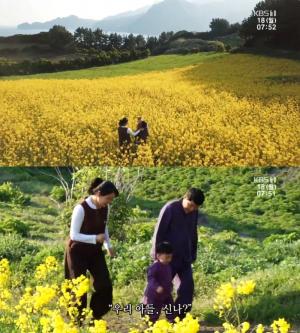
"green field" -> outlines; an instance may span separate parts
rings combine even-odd
[[[199,64],[209,59],[212,59],[223,56],[221,53],[217,54],[213,52],[195,54],[180,56],[182,55],[163,55],[130,62],[121,64],[97,67],[87,69],[66,71],[55,73],[20,76],[13,76],[1,78],[2,79],[21,79],[25,78],[60,79],[94,79],[104,77],[116,77],[126,75],[132,75],[155,71],[165,70]]]
[[[300,189],[299,184],[300,170],[291,168],[150,168],[142,169],[132,168],[124,170],[127,181],[135,179],[138,171],[140,175],[129,203],[129,214],[124,225],[111,221],[110,234],[118,255],[114,260],[107,259],[114,284],[115,302],[138,304],[143,291],[146,268],[150,262],[149,254],[150,240],[158,213],[163,204],[169,200],[183,195],[186,189],[191,186],[198,186],[204,190],[207,197],[200,218],[198,259],[194,265],[196,287],[196,294],[193,312],[207,325],[219,325],[220,323],[212,307],[215,288],[222,282],[229,281],[232,276],[239,278],[253,278],[257,284],[256,292],[244,303],[249,322],[261,322],[268,324],[279,317],[284,317],[296,326],[300,324],[299,310],[300,298],[300,268],[299,264],[300,246]],[[26,236],[9,232],[0,224],[1,239],[0,244],[0,258],[9,257],[15,274],[23,284],[29,281],[34,268],[49,254],[55,255],[62,263],[65,238],[68,232],[70,212],[76,200],[67,208],[63,202],[59,202],[57,197],[50,194],[54,185],[60,185],[53,177],[57,173],[52,169],[42,169],[2,168],[0,173],[0,222],[8,218],[18,219],[27,225],[29,229]],[[257,197],[257,186],[254,182],[254,176],[277,176],[276,195],[270,198]],[[1,183],[11,182],[31,199],[25,204],[17,204],[3,199]],[[93,176],[108,173],[113,179],[114,169],[82,169],[77,179],[79,189]],[[121,316],[118,320],[110,313],[106,318],[120,332],[126,332],[128,320]],[[68,171],[64,170],[65,178],[69,179]],[[119,233],[121,229],[125,232],[122,239]],[[63,264],[59,275],[63,277]],[[134,316],[129,320],[137,320]]]

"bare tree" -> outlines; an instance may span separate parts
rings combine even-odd
[[[67,170],[70,176],[71,180],[71,182],[64,176],[62,171],[60,167],[55,167],[56,175],[48,173],[41,171],[41,173],[55,179],[59,182],[65,193],[65,201],[66,203],[70,202],[73,198],[75,185],[76,185],[76,180],[74,176],[73,176],[75,171],[76,173],[77,169],[75,168],[67,168]]]
[[[143,174],[143,173],[141,168],[137,168],[137,172],[134,176],[130,175],[130,169],[126,168],[118,167],[118,168],[115,174],[114,181],[115,184],[119,191],[124,194],[126,198],[126,202],[129,202],[133,195],[135,189],[139,180],[140,180]]]

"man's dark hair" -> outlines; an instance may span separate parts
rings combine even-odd
[[[205,198],[204,193],[199,189],[195,188],[191,188],[186,192],[185,197],[185,198],[189,200],[194,202],[195,204],[199,206],[203,203]]]
[[[119,120],[119,126],[124,126],[128,123],[128,119],[129,118],[125,117]]]
[[[166,242],[162,242],[156,245],[156,253],[159,254],[171,254],[173,253],[173,249],[170,243],[165,241]]]

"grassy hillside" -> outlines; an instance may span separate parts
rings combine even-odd
[[[9,202],[0,202],[0,220],[3,220],[7,217],[13,217],[18,219],[28,225],[30,231],[28,236],[34,244],[39,244],[44,242],[48,243],[57,242],[61,242],[65,238],[64,230],[59,222],[58,218],[60,211],[59,206],[49,196],[53,186],[58,185],[60,183],[50,176],[55,175],[55,171],[47,168],[36,169],[0,168],[0,184],[7,182],[11,182],[19,187],[21,191],[30,197],[30,202],[25,206],[13,204]]]
[[[231,277],[253,279],[257,282],[256,292],[250,296],[244,305],[249,321],[269,324],[274,319],[283,316],[295,325],[300,324],[299,309],[300,269],[299,265],[300,245],[299,169],[285,168],[280,169],[274,168],[147,168],[139,170],[142,174],[129,205],[133,208],[126,226],[126,240],[119,241],[111,231],[112,241],[119,255],[113,260],[107,260],[114,283],[115,302],[138,304],[143,291],[146,268],[150,262],[149,254],[150,242],[158,212],[166,201],[181,196],[189,186],[200,186],[205,192],[206,198],[200,220],[198,258],[194,266],[196,286],[196,294],[193,313],[208,325],[220,325],[212,307],[215,288],[222,282],[229,281]],[[25,206],[2,201],[0,207],[0,222],[8,216],[17,218],[29,226],[29,234],[25,237],[3,234],[0,243],[0,257],[10,256],[12,262],[12,266],[21,282],[25,283],[35,267],[49,254],[55,255],[62,264],[64,241],[68,228],[69,219],[62,219],[63,204],[54,201],[49,195],[56,182],[50,175],[55,175],[54,170],[46,169],[1,168],[0,184],[10,180],[31,198]],[[256,196],[257,186],[253,181],[254,176],[277,176],[277,183],[276,195],[269,198],[262,198]],[[118,332],[125,332],[129,322],[137,320],[137,316],[133,316],[129,321],[124,317],[116,318],[112,312],[105,317]],[[86,182],[93,174],[105,174],[106,170],[98,168],[94,171],[86,169],[77,180]],[[137,169],[126,170],[133,178],[137,174]],[[59,276],[63,277],[63,265]]]
[[[256,54],[229,54],[228,56],[212,59],[206,63],[192,68],[188,70],[184,73],[184,77],[195,84],[203,84],[218,90],[225,90],[233,93],[239,97],[246,97],[254,99],[259,98],[264,100],[268,103],[274,99],[285,100],[288,96],[296,99],[299,104],[300,66],[300,60]]]
[[[144,179],[137,188],[134,202],[150,210],[156,216],[163,203],[173,198],[182,196],[187,188],[191,186],[196,186],[201,188],[207,193],[204,208],[205,213],[208,214],[207,223],[218,230],[226,229],[260,238],[267,237],[274,233],[298,232],[300,225],[299,215],[300,209],[300,193],[297,188],[300,180],[299,170],[295,169],[257,168],[151,168],[144,171]],[[269,174],[277,177],[277,187],[275,197],[268,199],[257,197],[258,188],[253,178],[265,174]]]
[[[153,57],[121,64],[105,66],[79,70],[66,71],[57,73],[41,74],[22,76],[18,76],[2,77],[1,79],[5,80],[41,78],[44,79],[94,79],[104,77],[116,77],[126,75],[132,75],[154,71],[166,70],[170,69],[183,67],[198,64],[210,58],[217,58],[224,55],[212,52],[207,53],[203,53],[180,56],[182,55],[165,55]]]

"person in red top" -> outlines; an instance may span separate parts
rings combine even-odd
[[[108,312],[112,303],[112,285],[102,248],[103,243],[108,251],[109,255],[114,256],[114,251],[110,245],[107,225],[109,210],[108,206],[119,194],[118,190],[112,182],[96,178],[92,183],[88,191],[90,195],[74,208],[72,216],[70,234],[65,253],[65,279],[73,279],[85,274],[89,271],[93,279],[93,283],[94,291],[91,298],[90,305],[94,319],[100,319],[104,314]],[[84,295],[81,300],[81,304],[79,308],[79,321],[81,317],[83,309],[87,307],[87,295]]]

